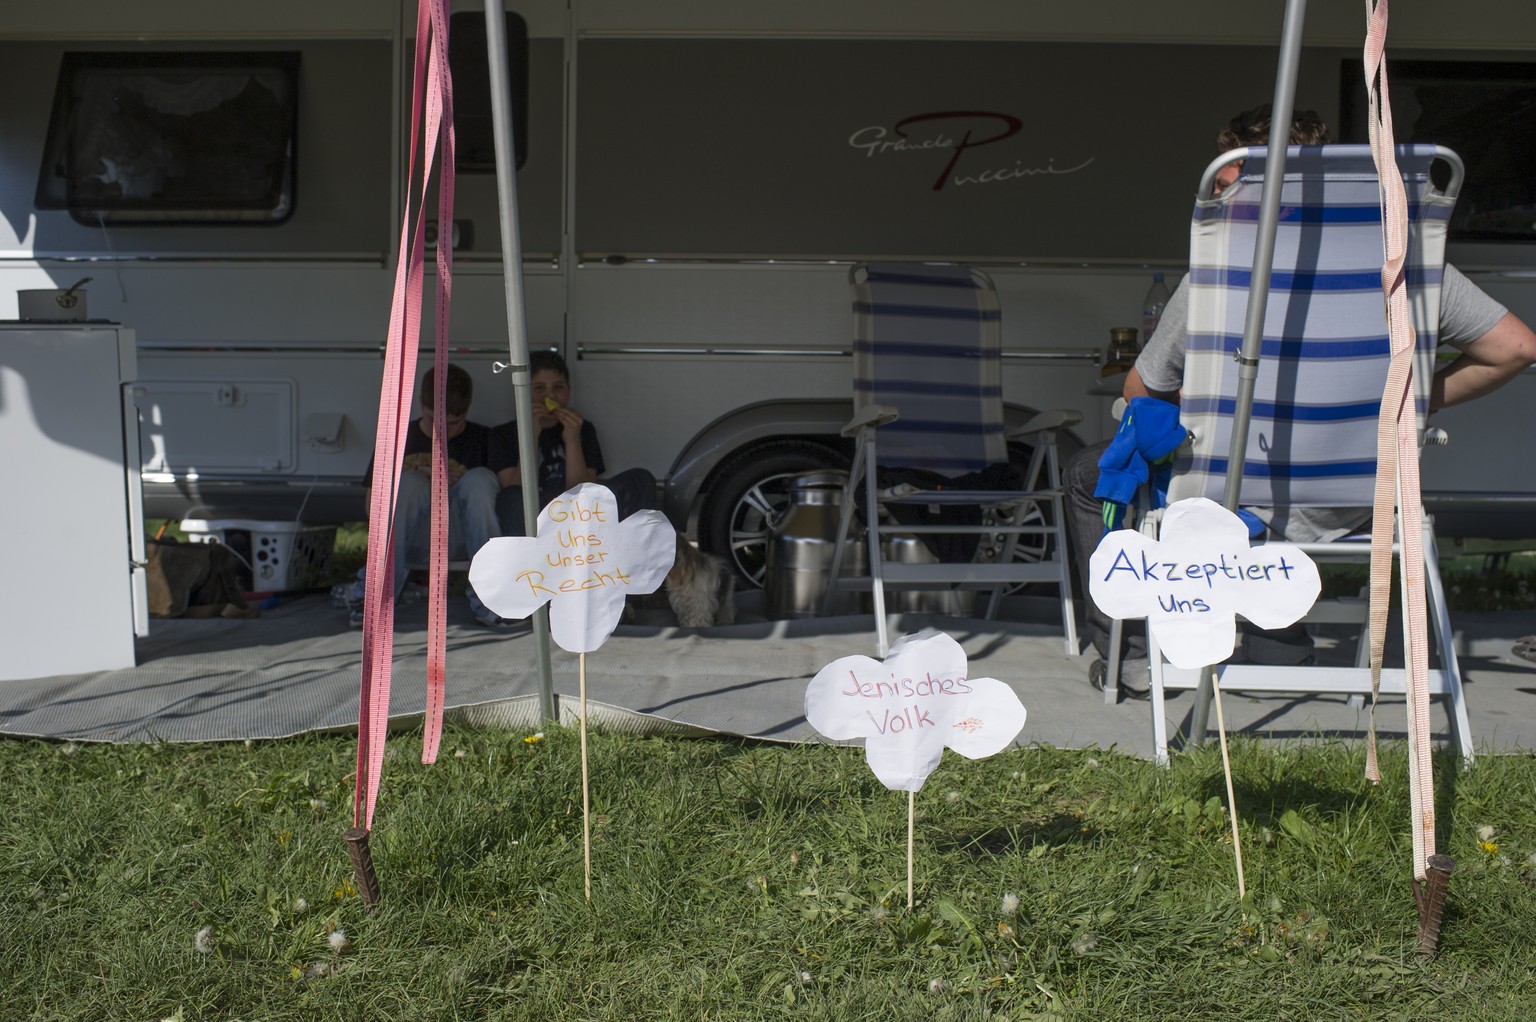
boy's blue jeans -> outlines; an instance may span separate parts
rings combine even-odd
[[[486,467],[469,469],[448,491],[450,558],[457,554],[469,559],[490,539],[501,535],[496,515],[496,497],[500,487],[496,475]],[[413,553],[425,561],[430,542],[431,500],[430,476],[425,473],[410,471],[403,473],[398,492],[394,528],[394,577],[395,595],[397,602],[409,576],[408,564]],[[486,612],[485,606],[470,587],[466,593],[471,607],[477,616]]]
[[[656,505],[656,480],[650,472],[639,468],[622,471],[612,476],[601,478],[597,481],[614,493],[620,520],[640,510],[654,509]],[[522,503],[522,491],[520,486],[510,486],[501,491],[493,504],[500,530],[498,535],[511,536],[526,536],[527,532]]]

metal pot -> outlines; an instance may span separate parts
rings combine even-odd
[[[24,290],[18,291],[18,312],[20,320],[39,322],[79,322],[87,319],[87,297],[85,291],[79,290],[93,278],[86,277],[65,289],[44,289]]]
[[[765,581],[767,616],[774,619],[816,617],[820,612],[830,571],[841,509],[842,488],[847,473],[833,471],[809,474],[795,478],[791,484],[791,502],[770,539],[767,554]],[[866,576],[866,549],[863,539],[851,535],[845,548],[842,575]],[[830,606],[833,614],[860,613],[863,594],[849,591],[836,594]]]

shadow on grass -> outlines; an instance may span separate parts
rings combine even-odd
[[[1010,853],[1018,854],[1025,853],[1038,846],[1059,847],[1076,844],[1089,844],[1101,838],[1105,832],[1100,828],[1086,824],[1079,816],[1069,813],[1056,813],[1037,820],[973,830],[955,829],[930,839],[931,847],[940,852],[957,852],[978,858]]]
[[[1371,803],[1384,798],[1400,798],[1405,814],[1408,807],[1408,780],[1406,767],[1385,762],[1388,756],[1399,756],[1406,748],[1398,742],[1382,751],[1384,777],[1381,786],[1373,785],[1364,775],[1364,753],[1351,761],[1359,769],[1352,774],[1339,771],[1337,784],[1292,774],[1262,779],[1235,777],[1233,785],[1238,816],[1244,826],[1280,827],[1288,811],[1302,812],[1315,819],[1335,819],[1366,814],[1374,808]],[[1444,750],[1431,755],[1436,847],[1443,852],[1449,845],[1457,826],[1458,790],[1463,771],[1459,754]],[[1226,800],[1225,781],[1218,762],[1195,784],[1202,797]]]

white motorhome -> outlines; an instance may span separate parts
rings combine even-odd
[[[933,4],[795,0],[768,4],[711,0],[508,0],[528,43],[514,46],[514,94],[526,88],[518,187],[529,346],[561,350],[572,365],[577,405],[599,426],[609,467],[645,466],[665,482],[665,509],[708,548],[737,550],[744,574],[761,570],[750,543],[792,472],[839,462],[850,399],[848,268],[859,259],[963,260],[984,267],[999,288],[1008,358],[1004,392],[1015,414],[1069,405],[1085,412],[1079,443],[1107,436],[1112,388],[1101,385],[1099,361],[1112,327],[1135,326],[1152,271],[1183,272],[1189,200],[1221,122],[1271,96],[1283,4],[1110,0],[1092,6],[969,0]],[[400,218],[410,190],[403,179],[415,5],[405,0],[270,0],[260,3],[58,1],[8,6],[0,35],[0,320],[17,317],[16,291],[88,284],[89,313],[135,331],[141,468],[149,514],[174,517],[194,507],[320,521],[362,518]],[[1450,257],[1493,295],[1536,323],[1536,177],[1533,167],[1536,6],[1514,0],[1395,6],[1390,51],[1406,70],[1396,96],[1449,96],[1434,110],[1407,100],[1398,131],[1442,129],[1469,162],[1469,190],[1497,174],[1496,212],[1462,227]],[[480,5],[462,2],[461,129],[451,347],[478,380],[474,417],[492,424],[512,417],[510,386],[490,368],[508,356],[494,177],[485,171],[486,126],[472,124]],[[1507,470],[1508,436],[1526,451],[1536,420],[1527,381],[1444,417],[1454,444],[1425,454],[1426,499],[1452,533],[1528,535],[1536,478]],[[198,139],[232,128],[231,117],[199,123],[183,100],[125,110],[101,99],[125,69],[172,68],[215,96],[228,66],[274,84],[275,110],[218,101],[283,170],[265,191],[226,165],[201,170],[204,189],[165,190],[153,165],[187,155],[148,151],[152,117],[170,112]],[[1326,4],[1310,12],[1296,103],[1319,110],[1344,141],[1364,134],[1358,63],[1364,24],[1359,4]],[[1435,123],[1470,97],[1496,107]]]

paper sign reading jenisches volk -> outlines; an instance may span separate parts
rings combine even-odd
[[[821,735],[837,741],[864,737],[869,766],[886,788],[916,792],[940,761],[945,745],[971,759],[985,758],[1006,748],[1023,728],[1027,712],[1010,686],[994,678],[969,678],[966,654],[958,642],[946,634],[930,630],[898,639],[883,662],[859,655],[841,658],[823,667],[808,685],[805,700],[806,719]]]
[[[1164,512],[1159,541],[1129,529],[1107,533],[1090,559],[1090,592],[1096,604],[1112,618],[1147,618],[1167,659],[1177,667],[1196,669],[1228,660],[1235,646],[1235,613],[1266,629],[1286,627],[1303,617],[1321,592],[1317,565],[1296,546],[1279,542],[1250,547],[1247,526],[1234,514],[1207,498],[1192,498],[1172,503]]]
[[[599,484],[585,482],[548,504],[538,516],[538,537],[505,537],[490,540],[472,559],[469,581],[484,604],[504,618],[520,619],[529,616],[542,604],[549,601],[551,636],[562,649],[583,654],[598,649],[612,633],[622,614],[625,595],[654,593],[672,567],[676,550],[675,532],[661,511],[639,511],[620,522],[613,493]]]

